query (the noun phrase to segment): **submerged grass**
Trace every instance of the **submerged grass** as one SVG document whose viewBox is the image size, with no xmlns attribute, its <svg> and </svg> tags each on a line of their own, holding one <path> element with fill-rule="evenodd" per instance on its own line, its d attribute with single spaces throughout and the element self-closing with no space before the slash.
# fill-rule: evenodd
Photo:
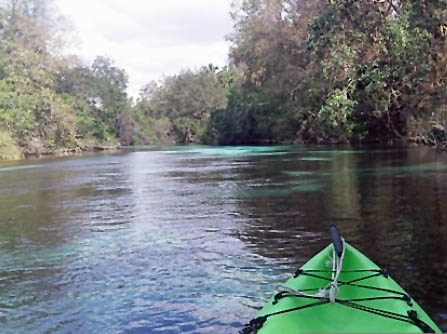
<svg viewBox="0 0 447 334">
<path fill-rule="evenodd" d="M 242 191 L 238 194 L 242 197 L 249 198 L 272 197 L 285 197 L 295 193 L 313 192 L 318 191 L 323 187 L 323 184 L 317 180 L 313 179 L 306 179 L 304 180 L 295 180 L 283 186 L 279 186 L 271 187 L 265 186 L 255 187 L 248 190 Z"/>
<path fill-rule="evenodd" d="M 301 170 L 294 171 L 288 170 L 290 171 L 282 171 L 282 173 L 287 175 L 289 176 L 296 177 L 307 176 L 315 174 L 317 172 L 307 171 L 299 171 Z"/>
<path fill-rule="evenodd" d="M 304 158 L 300 158 L 300 160 L 305 161 L 331 161 L 332 159 L 333 158 L 319 157 L 302 157 Z"/>
</svg>

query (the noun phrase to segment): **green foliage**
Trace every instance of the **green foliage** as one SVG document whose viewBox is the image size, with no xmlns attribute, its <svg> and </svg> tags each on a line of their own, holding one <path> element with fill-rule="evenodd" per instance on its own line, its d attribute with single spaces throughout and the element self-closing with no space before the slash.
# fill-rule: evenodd
<svg viewBox="0 0 447 334">
<path fill-rule="evenodd" d="M 130 104 L 125 90 L 127 89 L 128 77 L 124 70 L 122 70 L 116 67 L 111 60 L 105 57 L 97 57 L 92 65 L 92 72 L 94 80 L 93 93 L 95 94 L 90 98 L 95 101 L 93 106 L 97 117 L 103 121 L 114 134 L 119 135 L 120 129 L 120 120 L 121 114 L 129 112 Z"/>
<path fill-rule="evenodd" d="M 229 100 L 227 108 L 223 109 L 216 109 L 211 113 L 207 130 L 205 134 L 204 142 L 222 145 L 255 144 L 270 144 L 274 142 L 285 143 L 290 143 L 293 139 L 296 131 L 297 125 L 292 116 L 284 105 L 278 103 L 253 103 L 263 97 L 253 95 L 250 87 L 242 90 L 233 87 L 229 95 Z"/>
<path fill-rule="evenodd" d="M 22 156 L 22 154 L 19 149 L 16 143 L 8 133 L 4 131 L 0 130 L 0 160 L 19 160 Z"/>
<path fill-rule="evenodd" d="M 400 140 L 411 137 L 415 130 L 415 124 L 436 122 L 445 106 L 447 64 L 446 45 L 447 28 L 445 24 L 447 16 L 447 7 L 442 0 L 430 2 L 413 0 L 405 2 L 368 0 L 364 1 L 341 0 L 306 2 L 295 0 L 246 0 L 234 10 L 235 32 L 229 37 L 232 44 L 230 57 L 242 80 L 235 87 L 244 97 L 237 103 L 230 102 L 235 93 L 230 96 L 229 107 L 225 110 L 218 110 L 211 117 L 211 130 L 217 142 L 248 143 L 269 139 L 274 142 L 305 140 L 331 142 L 367 142 Z"/>
<path fill-rule="evenodd" d="M 140 96 L 133 107 L 126 93 L 128 76 L 107 57 L 97 57 L 90 66 L 75 58 L 58 56 L 65 25 L 59 18 L 51 0 L 0 0 L 0 126 L 3 145 L 0 150 L 18 146 L 25 153 L 56 151 L 60 149 L 120 141 L 124 145 L 171 143 L 253 144 L 290 143 L 301 141 L 326 142 L 392 142 L 406 139 L 439 145 L 445 141 L 447 92 L 447 8 L 445 0 L 422 1 L 328 0 L 303 1 L 299 0 L 243 0 L 233 6 L 234 31 L 230 36 L 230 65 L 220 69 L 211 64 L 196 70 L 187 70 L 157 82 L 151 82 L 142 88 Z"/>
<path fill-rule="evenodd" d="M 16 43 L 8 42 L 1 47 L 0 56 L 5 64 L 4 74 L 0 81 L 0 124 L 18 139 L 18 143 L 25 147 L 35 138 L 50 138 L 58 145 L 62 146 L 71 145 L 74 137 L 73 124 L 73 117 L 63 99 L 56 95 L 53 88 L 54 69 L 47 59 L 48 55 L 43 56 Z"/>
<path fill-rule="evenodd" d="M 343 24 L 350 29 L 326 31 L 322 42 L 318 36 L 313 39 L 314 52 L 322 56 L 321 69 L 326 79 L 333 84 L 322 94 L 328 96 L 324 112 L 319 114 L 325 120 L 334 125 L 333 119 L 341 119 L 339 132 L 334 138 L 353 140 L 387 140 L 408 135 L 411 118 L 422 116 L 430 112 L 419 103 L 430 98 L 431 92 L 423 87 L 433 69 L 430 51 L 430 34 L 426 30 L 411 26 L 409 18 L 413 8 L 410 4 L 405 4 L 393 16 L 379 6 L 368 3 L 338 1 L 328 9 L 332 20 L 346 20 L 348 14 L 349 20 Z M 334 96 L 338 96 L 341 88 L 343 92 L 344 105 L 348 108 L 341 111 L 337 108 L 328 109 L 327 105 L 333 103 Z M 361 15 L 368 15 L 370 19 L 367 26 L 362 22 L 365 18 Z"/>
<path fill-rule="evenodd" d="M 149 113 L 146 113 L 147 109 L 147 100 L 143 100 L 138 103 L 122 121 L 121 129 L 121 141 L 128 145 L 143 145 L 166 144 L 171 144 L 175 142 L 170 136 L 170 130 L 172 125 L 169 119 L 162 117 L 154 117 L 149 108 Z"/>
<path fill-rule="evenodd" d="M 121 121 L 131 108 L 126 92 L 128 78 L 124 71 L 116 67 L 110 59 L 103 57 L 98 57 L 91 66 L 87 66 L 73 58 L 56 57 L 64 29 L 63 22 L 59 20 L 51 0 L 1 0 L 0 6 L 0 127 L 8 132 L 25 153 L 42 153 L 55 151 L 61 148 L 75 148 L 81 146 L 114 141 L 120 136 L 122 128 Z"/>
<path fill-rule="evenodd" d="M 356 125 L 352 120 L 352 115 L 355 109 L 357 102 L 348 97 L 348 88 L 338 89 L 334 90 L 319 111 L 318 115 L 325 126 L 325 135 L 329 138 L 337 137 L 341 140 L 346 140 L 351 137 Z"/>
<path fill-rule="evenodd" d="M 315 16 L 322 1 L 309 2 L 260 0 L 243 1 L 240 7 L 236 6 L 232 15 L 235 22 L 235 32 L 229 37 L 232 44 L 230 58 L 238 76 L 229 98 L 228 109 L 215 111 L 212 115 L 209 132 L 216 143 L 231 144 L 286 143 L 294 142 L 303 119 L 298 101 L 302 104 L 302 86 L 308 78 L 307 70 L 310 59 L 305 41 L 307 34 L 307 21 Z"/>
<path fill-rule="evenodd" d="M 250 123 L 251 114 L 250 109 L 245 100 L 237 91 L 233 91 L 229 98 L 229 102 L 227 108 L 223 109 L 217 109 L 211 112 L 209 125 L 205 135 L 205 142 L 212 144 L 223 145 L 239 144 L 245 141 L 244 139 L 252 133 L 254 127 Z"/>
<path fill-rule="evenodd" d="M 229 88 L 234 82 L 235 74 L 231 68 L 224 68 L 221 70 L 211 64 L 196 71 L 188 70 L 176 75 L 165 78 L 160 84 L 150 83 L 144 87 L 141 93 L 141 97 L 136 106 L 140 115 L 138 124 L 144 123 L 142 114 L 148 121 L 165 118 L 170 120 L 170 128 L 168 132 L 168 136 L 177 143 L 184 143 L 200 142 L 207 139 L 206 131 L 209 117 L 212 110 L 220 108 L 225 108 L 227 103 L 227 93 Z"/>
</svg>

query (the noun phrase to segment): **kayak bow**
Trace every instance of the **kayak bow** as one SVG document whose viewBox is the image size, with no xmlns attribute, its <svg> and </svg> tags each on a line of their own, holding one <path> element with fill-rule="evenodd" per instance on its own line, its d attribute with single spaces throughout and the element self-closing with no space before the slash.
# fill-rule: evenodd
<svg viewBox="0 0 447 334">
<path fill-rule="evenodd" d="M 332 243 L 296 271 L 295 275 L 286 282 L 250 323 L 241 330 L 240 334 L 282 334 L 321 333 L 326 332 L 337 333 L 441 333 L 441 331 L 416 302 L 390 277 L 385 269 L 380 268 L 364 255 L 342 239 L 335 226 L 330 226 L 330 232 Z"/>
</svg>

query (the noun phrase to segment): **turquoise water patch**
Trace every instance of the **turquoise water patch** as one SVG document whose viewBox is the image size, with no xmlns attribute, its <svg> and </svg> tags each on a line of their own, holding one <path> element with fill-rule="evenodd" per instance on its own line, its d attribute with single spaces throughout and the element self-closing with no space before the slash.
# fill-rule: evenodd
<svg viewBox="0 0 447 334">
<path fill-rule="evenodd" d="M 331 161 L 332 159 L 333 158 L 319 157 L 302 157 L 304 158 L 300 158 L 299 160 L 306 161 Z"/>
<path fill-rule="evenodd" d="M 217 156 L 222 157 L 226 157 L 263 156 L 272 156 L 290 154 L 291 152 L 290 147 L 284 146 L 226 146 L 222 147 L 208 146 L 189 146 L 187 147 L 175 147 L 171 150 L 162 152 L 170 154 L 181 153 L 191 153 L 195 154 Z"/>
</svg>

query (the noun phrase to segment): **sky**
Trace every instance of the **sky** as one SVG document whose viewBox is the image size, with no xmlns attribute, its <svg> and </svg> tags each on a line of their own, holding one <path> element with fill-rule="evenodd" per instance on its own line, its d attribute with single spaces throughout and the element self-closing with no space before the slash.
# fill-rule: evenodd
<svg viewBox="0 0 447 334">
<path fill-rule="evenodd" d="M 68 51 L 77 55 L 90 64 L 97 55 L 107 56 L 113 59 L 118 67 L 125 69 L 129 76 L 129 94 L 137 98 L 140 87 L 153 80 L 162 79 L 163 75 L 171 75 L 188 68 L 195 68 L 212 63 L 221 67 L 227 63 L 228 47 L 224 37 L 232 31 L 232 23 L 229 13 L 231 0 L 55 0 L 61 12 L 76 29 L 75 41 Z"/>
</svg>

